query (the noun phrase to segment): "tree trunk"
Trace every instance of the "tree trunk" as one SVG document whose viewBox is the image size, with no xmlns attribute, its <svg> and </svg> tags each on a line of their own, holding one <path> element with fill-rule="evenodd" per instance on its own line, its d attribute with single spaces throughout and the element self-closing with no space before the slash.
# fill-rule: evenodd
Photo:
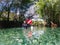
<svg viewBox="0 0 60 45">
<path fill-rule="evenodd" d="M 9 7 L 8 9 L 8 14 L 7 21 L 9 21 L 10 9 Z"/>
</svg>

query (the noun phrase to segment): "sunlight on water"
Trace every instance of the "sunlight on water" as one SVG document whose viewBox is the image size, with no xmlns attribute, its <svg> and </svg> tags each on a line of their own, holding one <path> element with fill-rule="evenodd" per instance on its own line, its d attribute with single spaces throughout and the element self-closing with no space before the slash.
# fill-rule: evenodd
<svg viewBox="0 0 60 45">
<path fill-rule="evenodd" d="M 39 35 L 43 35 L 45 30 L 46 30 L 46 27 L 38 27 L 34 26 L 36 27 L 31 26 L 33 27 L 26 29 L 28 30 L 23 30 L 24 35 L 27 39 L 32 38 L 37 38 L 37 39 L 41 36 Z M 32 30 L 30 29 L 33 28 Z"/>
</svg>

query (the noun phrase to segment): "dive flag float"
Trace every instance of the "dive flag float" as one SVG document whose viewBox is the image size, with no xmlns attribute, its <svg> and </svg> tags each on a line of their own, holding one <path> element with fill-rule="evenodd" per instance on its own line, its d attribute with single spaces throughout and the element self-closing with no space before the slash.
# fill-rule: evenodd
<svg viewBox="0 0 60 45">
<path fill-rule="evenodd" d="M 33 20 L 30 19 L 26 20 L 27 24 L 32 25 L 32 21 Z"/>
</svg>

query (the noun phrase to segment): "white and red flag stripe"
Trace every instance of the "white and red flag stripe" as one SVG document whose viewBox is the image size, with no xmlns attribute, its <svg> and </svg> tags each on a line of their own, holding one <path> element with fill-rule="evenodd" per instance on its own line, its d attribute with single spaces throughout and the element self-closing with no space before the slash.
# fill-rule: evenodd
<svg viewBox="0 0 60 45">
<path fill-rule="evenodd" d="M 32 20 L 30 19 L 26 21 L 28 25 L 29 24 L 32 25 Z"/>
</svg>

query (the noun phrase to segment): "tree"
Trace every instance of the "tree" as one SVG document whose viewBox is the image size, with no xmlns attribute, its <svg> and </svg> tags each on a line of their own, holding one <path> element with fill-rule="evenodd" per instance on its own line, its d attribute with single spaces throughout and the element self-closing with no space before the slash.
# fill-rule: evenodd
<svg viewBox="0 0 60 45">
<path fill-rule="evenodd" d="M 39 14 L 43 16 L 41 17 L 48 16 L 48 21 L 52 21 L 58 24 L 59 24 L 59 18 L 58 18 L 60 14 L 59 12 L 60 10 L 59 11 L 60 6 L 58 5 L 60 5 L 59 0 L 39 0 L 39 3 L 38 1 L 36 5 L 39 9 L 37 11 L 38 15 Z"/>
<path fill-rule="evenodd" d="M 1 8 L 3 8 L 3 11 L 7 11 L 8 13 L 7 21 L 9 21 L 9 17 L 11 8 L 14 7 L 16 9 L 15 12 L 16 14 L 17 12 L 18 7 L 19 9 L 23 10 L 24 8 L 24 6 L 25 8 L 27 4 L 31 2 L 31 0 L 5 0 L 5 5 Z M 22 13 L 24 11 L 20 12 Z M 1 0 L 1 1 L 2 1 L 3 0 Z"/>
</svg>

